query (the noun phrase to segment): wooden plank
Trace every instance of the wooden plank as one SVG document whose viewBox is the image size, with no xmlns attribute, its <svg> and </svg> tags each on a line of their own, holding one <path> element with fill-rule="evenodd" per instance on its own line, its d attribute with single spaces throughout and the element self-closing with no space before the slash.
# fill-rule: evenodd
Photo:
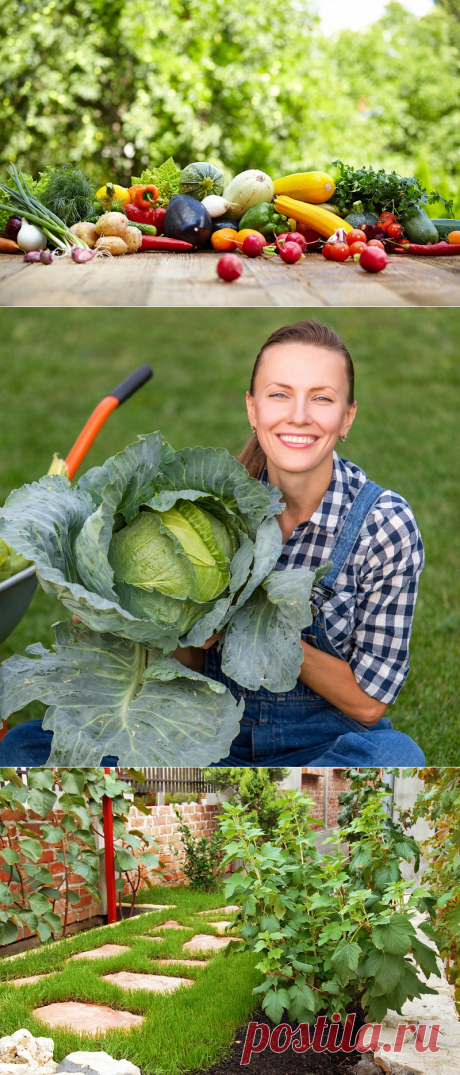
<svg viewBox="0 0 460 1075">
<path fill-rule="evenodd" d="M 98 259 L 78 266 L 67 258 L 57 258 L 51 266 L 25 265 L 19 255 L 0 255 L 0 306 L 79 307 L 117 306 L 128 307 L 364 307 L 460 306 L 460 258 L 391 258 L 385 272 L 377 275 L 364 273 L 357 264 L 348 261 L 342 264 L 327 261 L 318 254 L 308 255 L 303 262 L 290 266 L 275 258 L 245 259 L 243 274 L 237 281 L 226 283 L 218 279 L 216 272 L 217 253 L 205 251 L 191 254 L 145 253 L 127 257 Z"/>
</svg>

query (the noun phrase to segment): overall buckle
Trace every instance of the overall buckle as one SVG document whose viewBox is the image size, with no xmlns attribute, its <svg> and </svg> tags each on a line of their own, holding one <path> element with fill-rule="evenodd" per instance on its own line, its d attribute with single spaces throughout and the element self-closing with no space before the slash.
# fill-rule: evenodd
<svg viewBox="0 0 460 1075">
<path fill-rule="evenodd" d="M 334 589 L 326 586 L 321 582 L 317 582 L 312 590 L 312 598 L 311 605 L 314 619 L 316 617 L 326 601 L 332 597 L 334 593 Z"/>
</svg>

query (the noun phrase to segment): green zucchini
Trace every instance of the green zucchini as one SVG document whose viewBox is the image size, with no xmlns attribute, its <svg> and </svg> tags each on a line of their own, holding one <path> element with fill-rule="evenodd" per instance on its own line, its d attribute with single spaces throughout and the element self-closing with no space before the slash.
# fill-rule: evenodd
<svg viewBox="0 0 460 1075">
<path fill-rule="evenodd" d="M 432 244 L 439 241 L 439 236 L 434 221 L 430 219 L 423 208 L 420 208 L 402 219 L 405 236 L 412 242 L 416 244 Z"/>
<path fill-rule="evenodd" d="M 456 219 L 442 218 L 444 219 L 432 219 L 432 223 L 436 228 L 440 240 L 448 239 L 447 238 L 450 232 L 456 231 L 460 231 L 460 220 Z"/>
</svg>

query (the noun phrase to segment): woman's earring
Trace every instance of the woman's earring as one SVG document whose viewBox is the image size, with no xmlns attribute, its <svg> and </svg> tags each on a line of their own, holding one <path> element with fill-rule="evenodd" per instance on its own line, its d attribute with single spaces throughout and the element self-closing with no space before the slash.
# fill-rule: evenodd
<svg viewBox="0 0 460 1075">
<path fill-rule="evenodd" d="M 342 443 L 346 441 L 347 439 L 347 434 L 346 434 L 339 436 L 339 439 Z"/>
<path fill-rule="evenodd" d="M 251 431 L 253 434 L 256 433 L 256 427 L 251 426 Z"/>
</svg>

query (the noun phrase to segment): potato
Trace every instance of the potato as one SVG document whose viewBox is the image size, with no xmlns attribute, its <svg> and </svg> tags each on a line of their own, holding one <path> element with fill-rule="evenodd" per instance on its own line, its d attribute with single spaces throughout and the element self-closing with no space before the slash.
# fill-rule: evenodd
<svg viewBox="0 0 460 1075">
<path fill-rule="evenodd" d="M 107 252 L 115 256 L 127 253 L 128 248 L 126 243 L 119 236 L 103 235 L 96 241 L 96 249 L 105 252 Z"/>
<path fill-rule="evenodd" d="M 142 241 L 142 232 L 134 226 L 128 226 L 126 234 L 124 237 L 124 241 L 127 246 L 127 252 L 130 253 L 136 252 L 140 248 Z"/>
<path fill-rule="evenodd" d="M 100 236 L 117 236 L 124 239 L 128 226 L 128 221 L 124 214 L 117 212 L 105 212 L 98 220 L 95 226 L 96 233 Z"/>
<path fill-rule="evenodd" d="M 88 246 L 92 249 L 95 247 L 98 236 L 95 226 L 93 223 L 85 221 L 81 221 L 71 226 L 70 230 L 79 238 L 86 242 Z"/>
</svg>

